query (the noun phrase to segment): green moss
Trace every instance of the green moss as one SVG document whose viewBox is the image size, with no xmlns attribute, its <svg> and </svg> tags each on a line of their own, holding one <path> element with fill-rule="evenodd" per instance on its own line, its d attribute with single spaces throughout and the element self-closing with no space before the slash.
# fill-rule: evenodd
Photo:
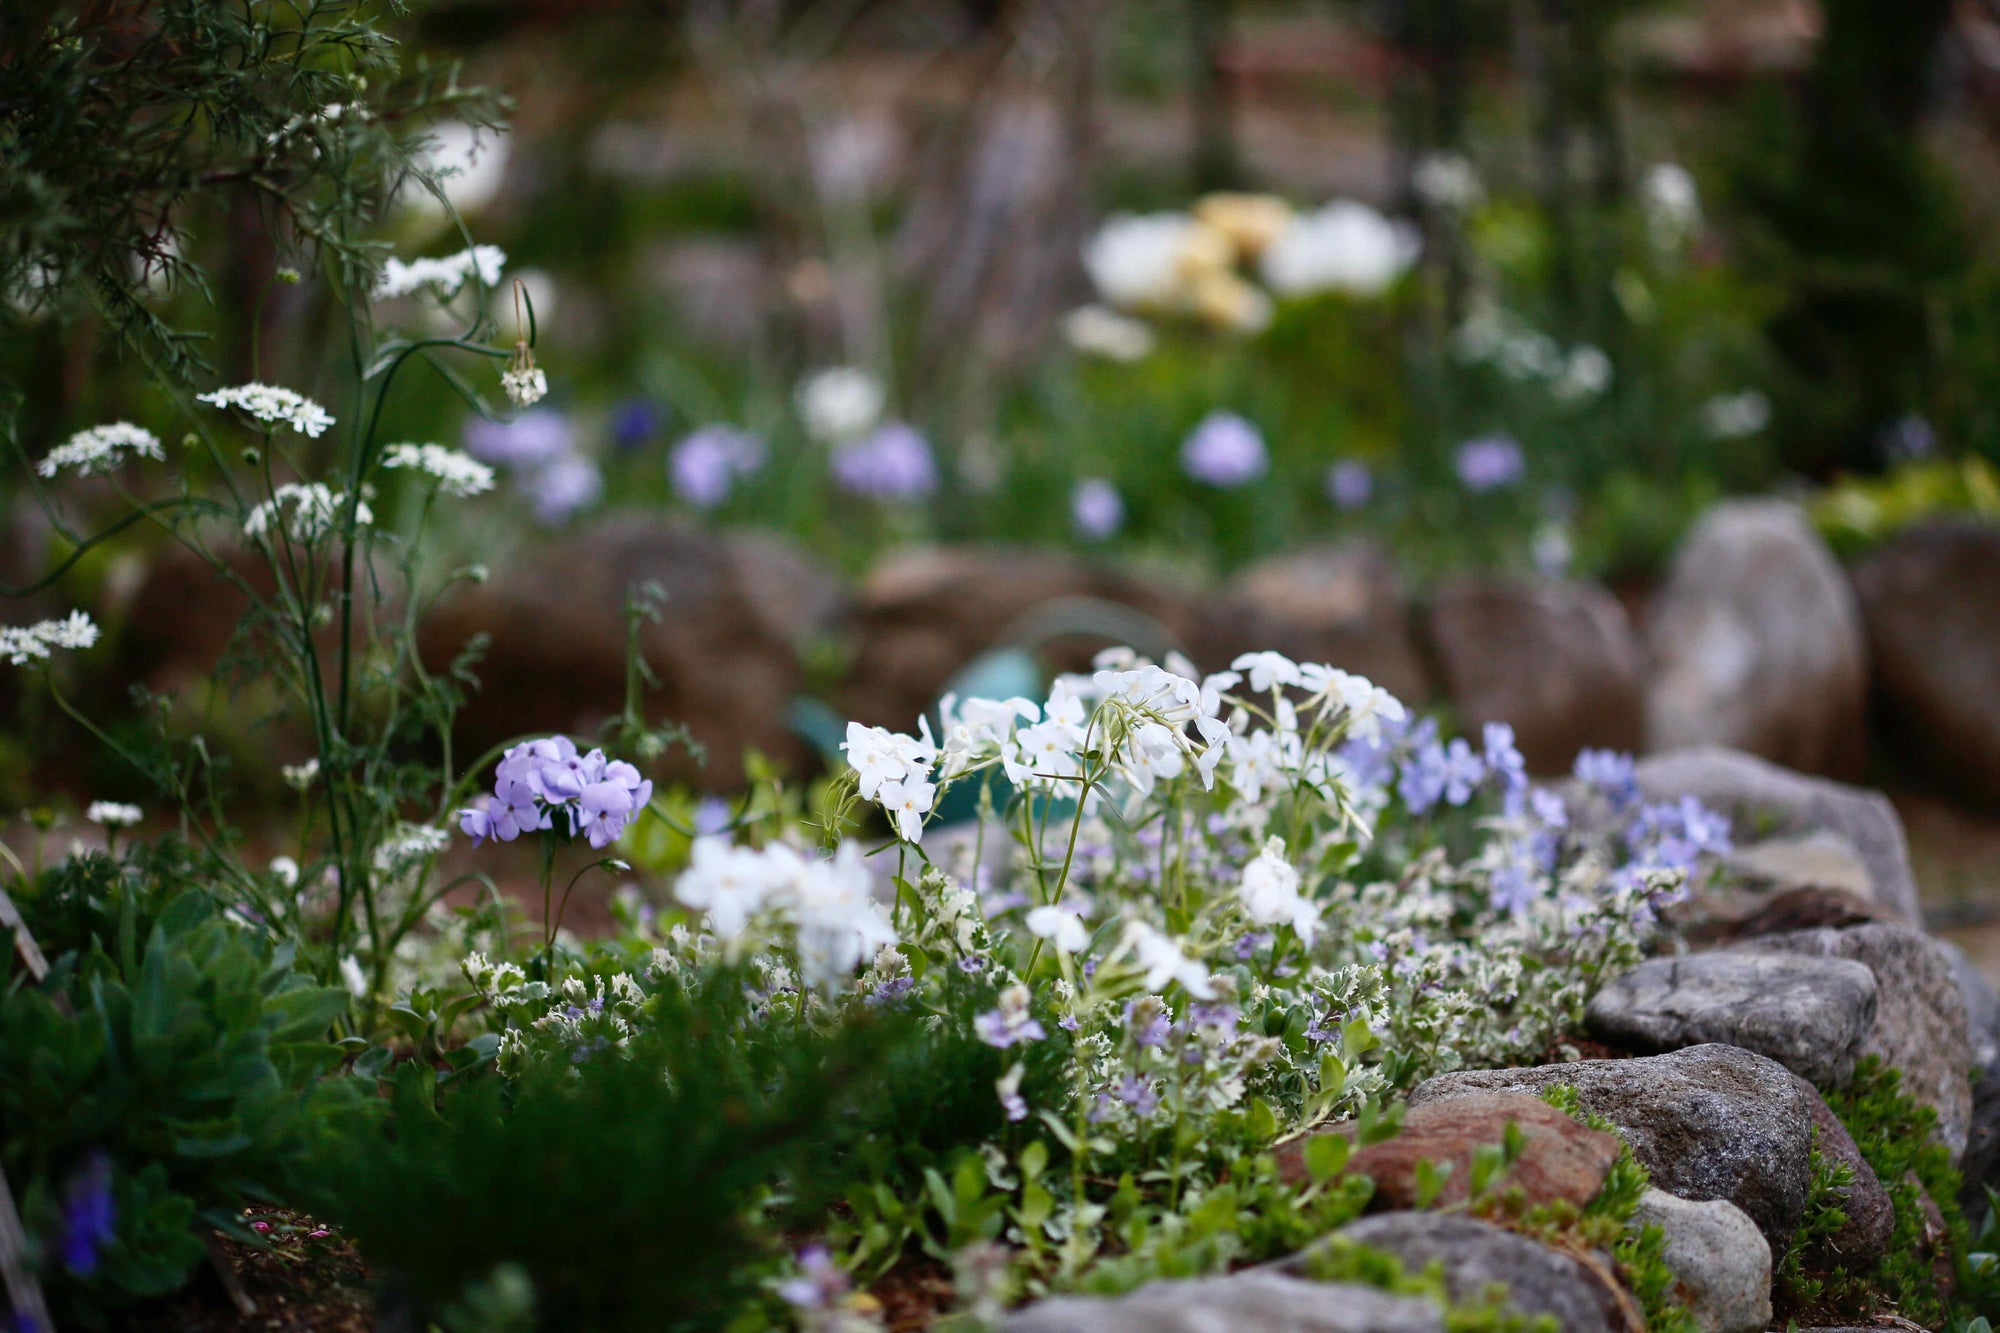
<svg viewBox="0 0 2000 1333">
<path fill-rule="evenodd" d="M 1446 1333 L 1554 1333 L 1559 1324 L 1552 1315 L 1527 1316 L 1516 1313 L 1507 1301 L 1505 1287 L 1497 1284 L 1473 1301 L 1450 1302 L 1446 1289 L 1441 1264 L 1435 1260 L 1417 1273 L 1410 1273 L 1396 1256 L 1337 1234 L 1326 1239 L 1302 1254 L 1302 1274 L 1317 1281 L 1355 1283 L 1394 1294 L 1426 1297 L 1444 1308 Z"/>
</svg>

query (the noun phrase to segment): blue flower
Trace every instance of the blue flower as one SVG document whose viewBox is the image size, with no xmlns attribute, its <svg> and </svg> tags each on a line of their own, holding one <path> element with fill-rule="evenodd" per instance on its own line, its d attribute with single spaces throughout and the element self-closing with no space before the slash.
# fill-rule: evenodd
<svg viewBox="0 0 2000 1333">
<path fill-rule="evenodd" d="M 101 1152 L 93 1152 L 65 1185 L 59 1249 L 65 1267 L 79 1276 L 88 1276 L 98 1269 L 102 1249 L 115 1239 L 115 1207 L 112 1192 L 112 1169 L 109 1159 Z"/>
</svg>

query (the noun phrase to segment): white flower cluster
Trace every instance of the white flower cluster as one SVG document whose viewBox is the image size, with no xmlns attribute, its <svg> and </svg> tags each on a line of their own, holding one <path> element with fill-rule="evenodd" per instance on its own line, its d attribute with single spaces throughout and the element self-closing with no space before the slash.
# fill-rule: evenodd
<svg viewBox="0 0 2000 1333">
<path fill-rule="evenodd" d="M 860 367 L 842 366 L 818 370 L 801 382 L 796 393 L 796 406 L 809 434 L 823 443 L 838 444 L 858 438 L 880 421 L 887 404 L 887 389 L 875 375 Z"/>
<path fill-rule="evenodd" d="M 238 408 L 253 418 L 268 425 L 287 427 L 310 438 L 316 438 L 334 423 L 334 418 L 318 404 L 288 389 L 257 383 L 217 389 L 197 396 L 199 401 L 221 408 Z"/>
<path fill-rule="evenodd" d="M 396 874 L 442 851 L 449 844 L 449 835 L 445 830 L 431 826 L 404 823 L 378 843 L 373 853 L 372 864 L 377 873 L 385 875 Z"/>
<path fill-rule="evenodd" d="M 1591 344 L 1578 344 L 1566 352 L 1554 338 L 1526 326 L 1522 321 L 1489 304 L 1475 309 L 1451 336 L 1458 359 L 1469 364 L 1491 364 L 1506 378 L 1515 382 L 1542 381 L 1556 401 L 1571 403 L 1594 399 L 1609 389 L 1614 377 L 1614 366 L 1605 351 Z"/>
<path fill-rule="evenodd" d="M 548 394 L 548 385 L 545 373 L 530 360 L 504 371 L 501 378 L 503 390 L 510 401 L 517 407 L 529 407 L 543 399 Z"/>
<path fill-rule="evenodd" d="M 108 472 L 120 466 L 130 457 L 144 457 L 161 460 L 164 456 L 160 441 L 153 433 L 130 423 L 121 421 L 79 431 L 37 463 L 37 471 L 43 478 L 52 478 L 66 468 L 85 476 Z"/>
<path fill-rule="evenodd" d="M 504 1073 L 519 1074 L 530 1056 L 529 1032 L 567 1051 L 576 1059 L 623 1046 L 633 1032 L 632 1021 L 646 1002 L 646 992 L 628 971 L 594 978 L 566 977 L 554 988 L 544 981 L 528 981 L 522 969 L 513 963 L 492 963 L 483 953 L 475 952 L 463 959 L 462 972 L 478 994 L 515 1024 L 502 1033 L 496 1061 Z"/>
<path fill-rule="evenodd" d="M 1747 389 L 1736 393 L 1719 395 L 1706 401 L 1700 409 L 1699 416 L 1704 429 L 1713 439 L 1724 440 L 1744 438 L 1759 433 L 1768 423 L 1772 411 L 1767 396 L 1756 389 Z"/>
<path fill-rule="evenodd" d="M 779 842 L 757 849 L 733 846 L 725 836 L 697 838 L 688 868 L 677 880 L 673 890 L 679 903 L 706 913 L 711 931 L 726 944 L 739 943 L 755 920 L 766 915 L 781 920 L 795 940 L 797 964 L 807 986 L 829 992 L 847 981 L 859 965 L 898 937 L 872 895 L 872 880 L 857 843 L 847 841 L 832 858 L 810 858 Z"/>
<path fill-rule="evenodd" d="M 402 443 L 389 446 L 382 465 L 390 469 L 414 469 L 426 473 L 437 480 L 440 492 L 453 497 L 468 498 L 491 490 L 495 483 L 494 469 L 463 452 L 433 443 Z"/>
<path fill-rule="evenodd" d="M 457 294 L 468 280 L 475 275 L 483 286 L 491 288 L 499 284 L 507 259 L 505 251 L 493 245 L 478 245 L 450 256 L 405 261 L 392 257 L 386 261 L 374 291 L 377 300 L 405 296 L 428 287 L 446 300 Z"/>
<path fill-rule="evenodd" d="M 254 537 L 266 536 L 281 521 L 287 507 L 291 509 L 290 520 L 283 523 L 285 532 L 296 542 L 312 543 L 331 531 L 339 521 L 348 503 L 347 495 L 316 483 L 288 483 L 276 487 L 271 498 L 254 506 L 244 520 L 244 533 Z M 355 523 L 361 526 L 373 524 L 373 513 L 366 500 L 362 498 L 355 507 Z"/>
<path fill-rule="evenodd" d="M 93 801 L 87 811 L 86 818 L 91 822 L 110 828 L 130 827 L 139 823 L 143 817 L 143 812 L 137 805 L 105 801 Z"/>
<path fill-rule="evenodd" d="M 16 667 L 47 659 L 55 649 L 78 650 L 91 648 L 98 641 L 99 629 L 86 613 L 77 609 L 64 618 L 45 620 L 31 626 L 0 626 L 0 656 Z"/>
</svg>

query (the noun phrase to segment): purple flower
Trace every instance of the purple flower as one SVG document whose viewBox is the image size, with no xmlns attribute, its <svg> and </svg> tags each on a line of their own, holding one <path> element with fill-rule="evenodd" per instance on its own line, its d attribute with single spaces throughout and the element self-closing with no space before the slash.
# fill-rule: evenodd
<svg viewBox="0 0 2000 1333">
<path fill-rule="evenodd" d="M 497 421 L 475 416 L 465 426 L 462 439 L 467 452 L 484 462 L 520 467 L 532 467 L 569 453 L 573 445 L 573 431 L 569 418 L 551 408 L 535 408 L 510 421 Z"/>
<path fill-rule="evenodd" d="M 1463 738 L 1454 738 L 1445 749 L 1442 773 L 1445 784 L 1445 798 L 1453 807 L 1465 804 L 1486 776 L 1486 765 Z"/>
<path fill-rule="evenodd" d="M 1632 755 L 1607 749 L 1587 749 L 1579 750 L 1573 765 L 1573 773 L 1578 781 L 1602 794 L 1615 808 L 1621 810 L 1636 802 L 1639 797 L 1635 763 Z"/>
<path fill-rule="evenodd" d="M 1494 872 L 1491 882 L 1490 900 L 1495 910 L 1511 915 L 1519 915 L 1527 910 L 1537 896 L 1536 886 L 1520 863 L 1508 863 Z"/>
<path fill-rule="evenodd" d="M 709 836 L 728 831 L 733 821 L 729 803 L 720 797 L 711 795 L 703 798 L 698 804 L 693 814 L 693 828 L 696 836 Z"/>
<path fill-rule="evenodd" d="M 939 482 L 931 447 L 923 435 L 906 423 L 891 420 L 861 440 L 835 450 L 830 464 L 836 485 L 851 493 L 879 499 L 907 501 L 924 498 L 934 493 Z"/>
<path fill-rule="evenodd" d="M 1641 868 L 1692 869 L 1701 855 L 1726 856 L 1733 848 L 1729 818 L 1705 807 L 1693 795 L 1685 795 L 1678 801 L 1643 807 L 1625 836 L 1628 844 L 1637 852 L 1636 860 Z"/>
<path fill-rule="evenodd" d="M 1134 1025 L 1139 1016 L 1137 1001 L 1127 1002 L 1124 1013 L 1124 1022 L 1136 1046 L 1144 1048 L 1158 1047 L 1163 1044 L 1170 1031 L 1169 1021 L 1165 1013 L 1156 1005 L 1149 1005 L 1144 1016 L 1144 1021 Z"/>
<path fill-rule="evenodd" d="M 1268 469 L 1268 454 L 1263 438 L 1255 426 L 1240 416 L 1229 412 L 1214 412 L 1202 420 L 1186 438 L 1181 451 L 1182 466 L 1193 480 L 1225 490 L 1240 487 L 1262 477 Z"/>
<path fill-rule="evenodd" d="M 1016 1123 L 1025 1119 L 1028 1113 L 1028 1107 L 1024 1097 L 1017 1091 L 1009 1091 L 1001 1092 L 1000 1099 L 1007 1120 L 1011 1123 Z"/>
<path fill-rule="evenodd" d="M 1273 937 L 1268 932 L 1250 931 L 1239 937 L 1234 947 L 1234 954 L 1240 960 L 1247 961 L 1253 958 L 1257 950 Z"/>
<path fill-rule="evenodd" d="M 1040 1022 L 1024 1011 L 1011 1014 L 1002 1008 L 976 1015 L 974 1022 L 975 1033 L 982 1042 L 998 1049 L 1006 1049 L 1014 1045 L 1042 1039 L 1047 1035 Z"/>
<path fill-rule="evenodd" d="M 653 786 L 629 763 L 609 760 L 596 748 L 584 755 L 568 737 L 557 736 L 509 747 L 496 767 L 494 792 L 460 811 L 460 828 L 478 844 L 488 838 L 511 842 L 523 832 L 552 829 L 554 810 L 563 809 L 569 817 L 569 834 L 586 836 L 599 850 L 621 835 L 629 821 L 648 806 Z"/>
<path fill-rule="evenodd" d="M 1143 1118 L 1151 1114 L 1159 1104 L 1158 1096 L 1148 1082 L 1128 1072 L 1118 1085 L 1115 1095 L 1118 1101 L 1130 1108 L 1135 1116 Z"/>
<path fill-rule="evenodd" d="M 115 1207 L 112 1192 L 112 1169 L 109 1159 L 101 1152 L 93 1152 L 65 1185 L 59 1246 L 64 1265 L 74 1273 L 84 1277 L 94 1273 L 99 1265 L 101 1250 L 115 1239 Z"/>
<path fill-rule="evenodd" d="M 647 397 L 634 397 L 619 404 L 612 414 L 610 426 L 613 445 L 624 453 L 637 449 L 659 434 L 665 424 L 666 413 L 659 403 Z"/>
<path fill-rule="evenodd" d="M 1326 474 L 1326 489 L 1329 497 L 1338 508 L 1350 511 L 1364 506 L 1372 497 L 1374 484 L 1372 472 L 1368 465 L 1358 460 L 1345 460 L 1330 467 Z"/>
<path fill-rule="evenodd" d="M 752 474 L 763 465 L 767 452 L 763 441 L 752 433 L 729 425 L 707 425 L 686 436 L 675 445 L 668 460 L 669 479 L 678 498 L 697 509 L 710 510 L 726 501 L 737 478 Z"/>
<path fill-rule="evenodd" d="M 597 502 L 603 494 L 603 479 L 596 462 L 579 454 L 565 453 L 518 475 L 517 485 L 529 495 L 533 516 L 544 526 L 559 526 L 579 510 Z"/>
<path fill-rule="evenodd" d="M 805 1310 L 826 1309 L 845 1296 L 851 1286 L 848 1276 L 837 1266 L 824 1246 L 813 1245 L 800 1250 L 796 1256 L 801 1275 L 784 1280 L 777 1288 L 779 1298 L 795 1308 Z"/>
<path fill-rule="evenodd" d="M 1071 495 L 1071 513 L 1073 525 L 1077 534 L 1087 540 L 1097 541 L 1108 538 L 1116 533 L 1124 522 L 1125 506 L 1117 489 L 1110 481 L 1100 478 L 1087 478 L 1076 483 Z"/>
<path fill-rule="evenodd" d="M 1924 459 L 1936 452 L 1937 436 L 1930 423 L 1921 415 L 1912 414 L 1902 417 L 1880 433 L 1881 446 L 1890 461 L 1906 461 Z"/>
<path fill-rule="evenodd" d="M 1527 782 L 1524 758 L 1517 747 L 1514 729 L 1506 723 L 1490 722 L 1483 726 L 1483 754 L 1487 769 L 1502 782 L 1504 789 L 1512 796 L 1525 789 Z"/>
<path fill-rule="evenodd" d="M 885 980 L 872 989 L 866 998 L 866 1003 L 873 1007 L 884 1007 L 905 997 L 915 987 L 915 978 L 908 976 L 897 976 Z"/>
<path fill-rule="evenodd" d="M 1463 443 L 1457 448 L 1455 464 L 1458 477 L 1466 489 L 1474 493 L 1483 493 L 1513 485 L 1520 480 L 1525 470 L 1525 460 L 1520 446 L 1511 437 L 1496 434 L 1480 437 Z"/>
</svg>

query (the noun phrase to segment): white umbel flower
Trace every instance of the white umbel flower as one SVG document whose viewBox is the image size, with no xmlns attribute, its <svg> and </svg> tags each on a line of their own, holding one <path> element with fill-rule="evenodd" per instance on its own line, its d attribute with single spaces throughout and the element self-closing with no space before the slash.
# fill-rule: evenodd
<svg viewBox="0 0 2000 1333">
<path fill-rule="evenodd" d="M 111 471 L 124 463 L 128 457 L 146 457 L 158 460 L 164 457 L 160 441 L 152 432 L 123 421 L 90 428 L 72 435 L 68 441 L 54 449 L 37 464 L 37 471 L 43 478 L 52 478 L 65 469 L 73 469 L 80 475 L 88 476 Z"/>
<path fill-rule="evenodd" d="M 482 285 L 490 288 L 498 285 L 507 260 L 505 251 L 498 246 L 478 245 L 450 256 L 405 261 L 391 257 L 385 264 L 374 291 L 376 299 L 387 299 L 409 295 L 428 287 L 445 299 L 455 296 L 472 276 L 476 275 Z"/>
<path fill-rule="evenodd" d="M 137 805 L 105 801 L 95 801 L 88 808 L 86 817 L 89 821 L 111 828 L 129 827 L 138 824 L 143 817 L 143 812 Z"/>
<path fill-rule="evenodd" d="M 502 373 L 502 387 L 508 398 L 515 406 L 525 408 L 538 402 L 548 394 L 548 384 L 544 372 L 530 361 L 515 366 Z"/>
<path fill-rule="evenodd" d="M 449 841 L 449 835 L 443 830 L 435 827 L 405 823 L 376 846 L 372 859 L 373 868 L 380 874 L 389 875 L 442 851 Z"/>
<path fill-rule="evenodd" d="M 332 530 L 348 503 L 345 493 L 332 491 L 322 483 L 287 483 L 276 488 L 271 499 L 261 502 L 251 510 L 244 522 L 244 533 L 254 537 L 267 535 L 288 506 L 293 511 L 284 529 L 293 540 L 304 543 L 316 540 Z M 373 524 L 371 507 L 363 500 L 356 505 L 355 522 L 361 526 Z"/>
<path fill-rule="evenodd" d="M 460 498 L 467 498 L 491 490 L 495 483 L 495 470 L 464 453 L 435 443 L 404 443 L 389 446 L 382 466 L 391 469 L 417 469 L 435 478 L 444 494 Z"/>
<path fill-rule="evenodd" d="M 336 419 L 317 403 L 285 388 L 255 383 L 218 389 L 198 396 L 197 400 L 221 408 L 238 408 L 257 420 L 269 425 L 287 427 L 310 438 L 318 438 Z"/>
<path fill-rule="evenodd" d="M 99 629 L 85 612 L 78 610 L 63 618 L 46 620 L 24 627 L 0 626 L 0 656 L 16 667 L 47 659 L 55 649 L 79 650 L 93 647 L 99 636 Z"/>
</svg>

